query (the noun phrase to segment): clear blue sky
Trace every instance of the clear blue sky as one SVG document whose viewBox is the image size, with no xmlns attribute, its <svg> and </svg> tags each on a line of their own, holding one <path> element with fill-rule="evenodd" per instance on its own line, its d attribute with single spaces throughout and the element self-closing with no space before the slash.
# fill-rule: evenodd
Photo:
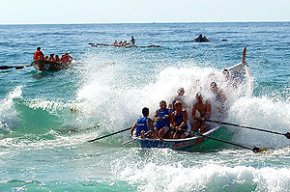
<svg viewBox="0 0 290 192">
<path fill-rule="evenodd" d="M 24 24 L 69 23 L 127 23 L 160 22 L 209 22 L 252 21 L 290 21 L 290 0 L 199 0 L 1 0 L 0 7 L 0 24 Z"/>
</svg>

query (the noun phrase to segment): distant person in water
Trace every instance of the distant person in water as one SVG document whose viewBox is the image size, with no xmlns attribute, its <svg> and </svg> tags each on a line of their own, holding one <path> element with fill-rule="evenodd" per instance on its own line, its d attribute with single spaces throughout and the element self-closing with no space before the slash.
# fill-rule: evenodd
<svg viewBox="0 0 290 192">
<path fill-rule="evenodd" d="M 44 55 L 41 50 L 41 47 L 37 47 L 37 49 L 34 53 L 34 58 L 33 56 L 34 60 L 34 61 L 43 60 L 44 60 Z"/>
<path fill-rule="evenodd" d="M 152 136 L 152 132 L 154 129 L 153 120 L 148 117 L 149 115 L 149 108 L 145 107 L 142 110 L 142 115 L 144 115 L 136 120 L 138 121 L 135 122 L 131 128 L 131 136 L 142 137 L 140 138 L 150 137 Z"/>
<path fill-rule="evenodd" d="M 197 38 L 194 39 L 195 42 L 209 42 L 208 38 L 207 37 L 202 35 L 201 33 Z"/>
<path fill-rule="evenodd" d="M 135 46 L 135 40 L 133 36 L 132 35 L 130 42 L 131 45 L 134 46 Z"/>
</svg>

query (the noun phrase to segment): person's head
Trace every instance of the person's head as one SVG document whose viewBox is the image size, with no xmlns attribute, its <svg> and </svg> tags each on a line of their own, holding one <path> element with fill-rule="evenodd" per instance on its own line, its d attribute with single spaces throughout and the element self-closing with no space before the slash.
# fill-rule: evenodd
<svg viewBox="0 0 290 192">
<path fill-rule="evenodd" d="M 142 109 L 142 113 L 144 117 L 150 116 L 149 115 L 149 108 L 145 107 Z"/>
<path fill-rule="evenodd" d="M 182 87 L 177 90 L 177 94 L 180 96 L 183 96 L 185 92 L 184 88 Z"/>
<path fill-rule="evenodd" d="M 41 49 L 41 47 L 37 47 L 37 51 L 40 51 Z"/>
<path fill-rule="evenodd" d="M 229 73 L 228 69 L 224 69 L 223 72 L 223 73 L 226 77 L 229 76 Z"/>
<path fill-rule="evenodd" d="M 200 34 L 199 36 L 201 39 L 202 35 L 202 34 Z"/>
<path fill-rule="evenodd" d="M 174 105 L 176 111 L 178 112 L 182 111 L 182 102 L 178 101 L 176 101 Z"/>
<path fill-rule="evenodd" d="M 54 57 L 54 54 L 50 54 L 50 57 Z"/>
<path fill-rule="evenodd" d="M 46 56 L 45 55 L 45 59 L 48 59 L 50 57 Z"/>
<path fill-rule="evenodd" d="M 161 109 L 165 109 L 167 106 L 166 101 L 162 100 L 162 102 L 161 100 L 159 104 L 160 108 Z"/>
<path fill-rule="evenodd" d="M 214 90 L 212 91 L 217 90 L 217 86 L 216 82 L 212 82 L 210 85 L 211 90 Z"/>
<path fill-rule="evenodd" d="M 55 55 L 55 58 L 59 58 L 59 55 Z"/>
<path fill-rule="evenodd" d="M 202 103 L 203 98 L 200 92 L 199 91 L 196 95 L 196 99 L 198 103 Z"/>
</svg>

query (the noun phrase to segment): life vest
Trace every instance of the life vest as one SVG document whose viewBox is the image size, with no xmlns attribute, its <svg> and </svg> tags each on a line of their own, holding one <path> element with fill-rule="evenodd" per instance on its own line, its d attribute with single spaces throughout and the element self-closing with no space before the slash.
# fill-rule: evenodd
<svg viewBox="0 0 290 192">
<path fill-rule="evenodd" d="M 140 117 L 137 121 L 136 133 L 135 134 L 137 137 L 141 135 L 142 130 L 144 130 L 145 133 L 149 131 L 148 120 L 148 118 L 146 117 Z"/>
<path fill-rule="evenodd" d="M 169 117 L 165 119 L 162 119 L 163 117 L 167 115 L 169 116 L 171 111 L 171 110 L 167 108 L 164 110 L 160 110 L 162 109 L 157 110 L 157 117 L 161 118 L 160 120 L 156 122 L 155 126 L 158 130 L 159 129 L 163 127 L 168 126 L 169 128 L 170 120 L 169 122 Z"/>
<path fill-rule="evenodd" d="M 175 110 L 173 116 L 174 114 L 174 121 L 176 125 L 177 126 L 181 125 L 183 121 L 183 110 L 181 113 L 177 114 L 177 113 Z M 186 130 L 187 128 L 187 124 L 186 122 L 182 128 L 182 130 Z"/>
<path fill-rule="evenodd" d="M 44 60 L 44 56 L 42 52 L 37 50 L 37 51 L 34 52 L 34 61 L 40 60 Z"/>
</svg>

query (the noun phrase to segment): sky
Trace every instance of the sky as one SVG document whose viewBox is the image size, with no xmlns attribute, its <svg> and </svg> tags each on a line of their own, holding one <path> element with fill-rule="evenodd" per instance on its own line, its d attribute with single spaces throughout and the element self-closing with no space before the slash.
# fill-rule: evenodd
<svg viewBox="0 0 290 192">
<path fill-rule="evenodd" d="M 130 23 L 175 22 L 232 22 L 265 21 L 290 21 L 290 0 L 0 0 L 0 24 L 59 24 L 82 23 Z"/>
</svg>

